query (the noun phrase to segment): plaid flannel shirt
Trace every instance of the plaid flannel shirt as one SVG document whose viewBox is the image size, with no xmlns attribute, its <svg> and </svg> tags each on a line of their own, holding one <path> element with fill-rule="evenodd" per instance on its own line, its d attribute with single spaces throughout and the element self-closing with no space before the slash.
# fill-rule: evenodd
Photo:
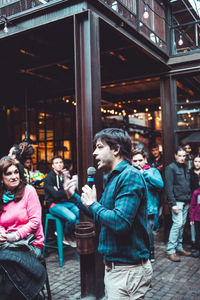
<svg viewBox="0 0 200 300">
<path fill-rule="evenodd" d="M 89 209 L 92 212 L 95 219 L 101 226 L 98 250 L 106 260 L 130 263 L 136 263 L 142 258 L 146 259 L 149 258 L 149 240 L 147 230 L 147 208 L 146 189 L 145 182 L 142 175 L 137 169 L 132 167 L 129 163 L 124 160 L 117 165 L 117 166 L 108 177 L 105 189 L 99 202 L 96 202 L 91 205 Z M 76 193 L 73 197 L 75 203 L 81 208 L 80 198 Z"/>
</svg>

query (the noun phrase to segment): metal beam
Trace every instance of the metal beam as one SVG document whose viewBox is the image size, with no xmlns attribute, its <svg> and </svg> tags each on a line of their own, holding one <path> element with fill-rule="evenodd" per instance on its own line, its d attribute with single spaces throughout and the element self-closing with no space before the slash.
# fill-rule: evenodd
<svg viewBox="0 0 200 300">
<path fill-rule="evenodd" d="M 53 22 L 59 21 L 83 12 L 87 9 L 86 1 L 67 1 L 59 2 L 61 1 L 56 2 L 52 1 L 38 8 L 31 9 L 14 15 L 8 18 L 8 32 L 6 33 L 2 30 L 0 30 L 0 39 L 7 38 L 14 35 L 33 29 L 38 28 L 44 25 L 49 24 Z"/>
</svg>

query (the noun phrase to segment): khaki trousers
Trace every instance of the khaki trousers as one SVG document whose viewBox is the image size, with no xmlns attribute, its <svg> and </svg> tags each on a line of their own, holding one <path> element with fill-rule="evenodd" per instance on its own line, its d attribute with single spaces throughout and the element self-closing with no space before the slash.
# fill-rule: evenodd
<svg viewBox="0 0 200 300">
<path fill-rule="evenodd" d="M 104 279 L 105 287 L 105 295 L 107 300 L 125 300 L 129 299 L 134 300 L 144 299 L 144 297 L 149 287 L 151 282 L 152 274 L 153 273 L 151 264 L 149 260 L 141 264 L 135 265 L 129 265 L 121 266 L 115 265 L 111 268 L 105 267 L 105 275 Z"/>
</svg>

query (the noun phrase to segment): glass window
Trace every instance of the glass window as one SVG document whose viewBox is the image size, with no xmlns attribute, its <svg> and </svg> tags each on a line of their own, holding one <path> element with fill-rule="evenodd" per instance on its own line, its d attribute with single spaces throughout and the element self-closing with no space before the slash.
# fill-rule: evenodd
<svg viewBox="0 0 200 300">
<path fill-rule="evenodd" d="M 178 105 L 177 108 L 177 125 L 178 129 L 185 129 L 200 128 L 200 104 L 191 103 L 193 104 L 191 105 L 186 105 L 188 104 L 182 105 Z"/>
</svg>

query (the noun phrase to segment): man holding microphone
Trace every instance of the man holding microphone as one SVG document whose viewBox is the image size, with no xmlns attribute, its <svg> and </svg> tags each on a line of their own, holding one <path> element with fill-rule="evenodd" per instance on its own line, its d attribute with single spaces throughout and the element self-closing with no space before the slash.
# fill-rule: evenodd
<svg viewBox="0 0 200 300">
<path fill-rule="evenodd" d="M 103 257 L 105 268 L 105 293 L 108 300 L 127 299 L 143 299 L 150 285 L 152 274 L 152 268 L 149 259 L 149 240 L 147 230 L 147 204 L 145 183 L 141 173 L 130 165 L 131 159 L 131 140 L 127 132 L 121 129 L 115 128 L 109 128 L 101 131 L 96 134 L 94 140 L 96 147 L 93 154 L 97 162 L 97 168 L 109 173 L 103 194 L 98 203 L 95 185 L 91 188 L 86 184 L 82 189 L 82 193 L 81 198 L 75 191 L 76 179 L 69 180 L 67 177 L 64 183 L 64 188 L 68 197 L 73 202 L 86 213 L 93 217 L 101 226 L 98 250 Z"/>
</svg>

